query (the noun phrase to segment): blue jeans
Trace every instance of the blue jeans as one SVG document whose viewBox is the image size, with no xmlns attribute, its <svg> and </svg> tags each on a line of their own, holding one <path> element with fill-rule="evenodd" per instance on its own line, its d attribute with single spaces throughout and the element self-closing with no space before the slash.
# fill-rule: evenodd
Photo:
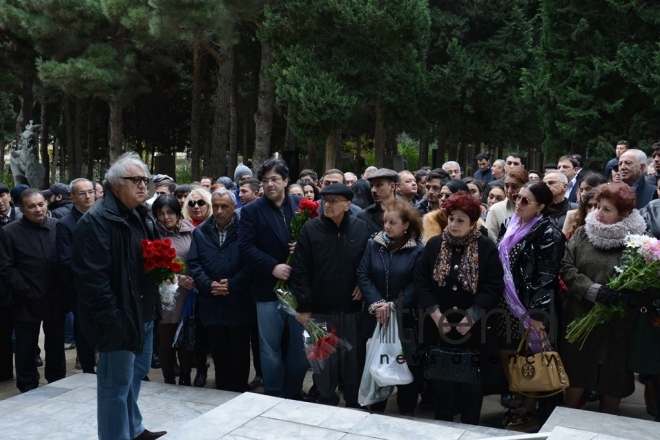
<svg viewBox="0 0 660 440">
<path fill-rule="evenodd" d="M 97 371 L 97 401 L 98 439 L 103 440 L 128 440 L 133 439 L 140 435 L 145 429 L 142 423 L 142 417 L 138 407 L 137 402 L 142 380 L 149 372 L 153 348 L 152 342 L 154 326 L 153 322 L 144 323 L 145 332 L 142 353 L 136 354 L 131 351 L 126 350 L 106 352 L 99 352 L 99 361 Z"/>
<path fill-rule="evenodd" d="M 72 344 L 76 343 L 74 332 L 74 316 L 72 312 L 68 312 L 65 316 L 64 335 L 64 340 L 65 344 Z"/>
<path fill-rule="evenodd" d="M 264 383 L 264 390 L 265 394 L 277 397 L 292 397 L 298 395 L 302 389 L 303 381 L 309 365 L 304 351 L 302 335 L 303 327 L 297 322 L 293 316 L 278 308 L 279 300 L 269 302 L 256 302 L 260 344 L 260 357 Z M 282 361 L 281 340 L 285 322 L 288 322 L 290 333 L 286 361 Z"/>
</svg>

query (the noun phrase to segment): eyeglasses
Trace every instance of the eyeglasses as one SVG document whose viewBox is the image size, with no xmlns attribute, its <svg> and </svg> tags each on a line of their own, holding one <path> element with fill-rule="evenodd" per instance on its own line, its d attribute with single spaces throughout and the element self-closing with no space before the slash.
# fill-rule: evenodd
<svg viewBox="0 0 660 440">
<path fill-rule="evenodd" d="M 88 195 L 93 195 L 97 192 L 94 190 L 90 190 L 88 191 L 82 191 L 75 193 L 79 196 L 82 197 Z"/>
<path fill-rule="evenodd" d="M 523 207 L 527 206 L 530 204 L 539 204 L 538 202 L 534 202 L 529 199 L 529 198 L 518 195 L 520 194 L 516 195 L 515 200 L 516 203 L 520 203 Z"/>
<path fill-rule="evenodd" d="M 206 205 L 206 202 L 202 199 L 198 199 L 200 200 L 189 200 L 188 202 L 188 206 L 192 208 L 193 207 L 196 205 L 200 207 L 202 207 Z"/>
<path fill-rule="evenodd" d="M 147 186 L 151 178 L 139 176 L 130 176 L 128 177 L 122 177 L 122 179 L 129 180 L 130 180 L 136 185 L 140 185 L 138 184 L 142 183 Z"/>
<path fill-rule="evenodd" d="M 262 179 L 262 183 L 263 185 L 267 185 L 270 183 L 276 183 L 283 180 L 281 177 L 273 177 L 269 178 L 266 178 Z"/>
</svg>

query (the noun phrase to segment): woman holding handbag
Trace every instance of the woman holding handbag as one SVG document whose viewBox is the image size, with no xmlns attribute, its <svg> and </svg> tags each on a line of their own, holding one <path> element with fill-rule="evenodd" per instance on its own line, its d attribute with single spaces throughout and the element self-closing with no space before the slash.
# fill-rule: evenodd
<svg viewBox="0 0 660 440">
<path fill-rule="evenodd" d="M 505 374 L 510 382 L 508 366 L 509 358 L 514 355 L 521 340 L 521 327 L 533 328 L 527 344 L 535 354 L 541 350 L 540 344 L 533 342 L 543 340 L 540 330 L 551 330 L 555 324 L 549 317 L 556 316 L 554 299 L 558 289 L 558 262 L 563 257 L 565 248 L 565 237 L 547 215 L 553 198 L 550 188 L 543 182 L 525 184 L 519 191 L 515 199 L 515 214 L 505 222 L 506 231 L 498 245 L 500 259 L 504 268 L 504 299 L 500 306 L 504 313 L 498 315 L 498 332 L 500 336 L 500 358 Z M 505 415 L 503 423 L 507 429 L 526 431 L 539 424 L 536 413 L 537 398 L 519 396 L 512 403 Z"/>
<path fill-rule="evenodd" d="M 481 212 L 480 204 L 467 192 L 460 191 L 448 198 L 444 207 L 447 214 L 448 225 L 441 234 L 430 239 L 416 267 L 414 276 L 419 308 L 424 309 L 431 319 L 431 332 L 425 324 L 424 337 L 431 339 L 434 335 L 440 347 L 463 350 L 480 350 L 474 361 L 484 382 L 499 377 L 498 371 L 490 363 L 485 354 L 489 343 L 497 338 L 490 330 L 496 327 L 487 324 L 487 312 L 495 308 L 499 302 L 503 291 L 503 272 L 495 244 L 476 228 Z M 460 402 L 461 419 L 463 423 L 478 424 L 483 400 L 482 383 L 458 383 L 449 378 L 445 380 L 440 378 L 433 380 L 435 419 L 453 422 L 455 400 Z M 432 363 L 441 361 L 430 357 L 427 362 Z"/>
<path fill-rule="evenodd" d="M 419 239 L 422 233 L 422 227 L 418 214 L 411 204 L 401 200 L 394 200 L 385 204 L 383 217 L 384 229 L 369 241 L 357 272 L 358 282 L 365 304 L 359 335 L 366 341 L 373 333 L 377 322 L 387 325 L 391 308 L 396 308 L 398 312 L 400 335 L 409 368 L 413 374 L 414 379 L 412 383 L 407 385 L 398 385 L 397 402 L 401 414 L 412 416 L 416 405 L 421 379 L 421 368 L 419 360 L 415 363 L 417 324 L 415 290 L 413 279 L 414 268 L 422 253 L 423 246 Z M 383 412 L 386 406 L 387 400 L 370 405 L 372 411 Z"/>
</svg>

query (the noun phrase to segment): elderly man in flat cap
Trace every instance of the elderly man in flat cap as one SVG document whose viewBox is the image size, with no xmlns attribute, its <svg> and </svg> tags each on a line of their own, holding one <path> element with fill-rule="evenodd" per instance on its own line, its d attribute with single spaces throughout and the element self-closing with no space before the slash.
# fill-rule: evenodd
<svg viewBox="0 0 660 440">
<path fill-rule="evenodd" d="M 385 168 L 381 168 L 371 174 L 367 179 L 371 185 L 371 193 L 375 203 L 366 208 L 358 214 L 358 218 L 363 220 L 367 225 L 371 234 L 375 234 L 379 232 L 383 229 L 383 211 L 382 206 L 389 201 L 396 197 L 396 186 L 399 180 L 399 176 L 397 172 L 393 170 Z"/>
<path fill-rule="evenodd" d="M 312 316 L 319 323 L 326 322 L 329 330 L 336 329 L 337 336 L 350 343 L 353 349 L 348 351 L 342 346 L 331 356 L 322 370 L 315 369 L 313 377 L 320 394 L 319 403 L 336 406 L 339 402 L 339 396 L 335 393 L 340 370 L 344 388 L 343 393 L 347 407 L 359 407 L 357 401 L 361 373 L 358 360 L 358 327 L 361 314 L 362 297 L 358 287 L 356 272 L 369 239 L 370 234 L 365 222 L 348 214 L 354 192 L 347 186 L 339 183 L 325 187 L 322 192 L 324 208 L 323 215 L 306 223 L 301 230 L 294 253 L 290 286 L 298 302 L 298 314 L 295 318 L 305 327 Z"/>
</svg>

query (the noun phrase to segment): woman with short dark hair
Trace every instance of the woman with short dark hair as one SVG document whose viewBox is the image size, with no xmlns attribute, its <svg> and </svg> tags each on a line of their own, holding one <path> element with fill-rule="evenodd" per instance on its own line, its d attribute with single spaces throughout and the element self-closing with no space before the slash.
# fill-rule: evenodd
<svg viewBox="0 0 660 440">
<path fill-rule="evenodd" d="M 175 334 L 182 316 L 187 297 L 188 291 L 196 288 L 195 283 L 186 270 L 186 274 L 178 276 L 179 287 L 174 303 L 170 305 L 162 303 L 160 313 L 162 317 L 158 328 L 160 342 L 159 347 L 159 357 L 165 383 L 176 384 L 174 370 L 178 356 L 180 368 L 179 384 L 191 386 L 191 370 L 193 363 L 194 353 L 185 349 L 184 347 L 174 348 Z M 192 239 L 193 226 L 183 218 L 181 206 L 175 195 L 160 195 L 152 205 L 152 214 L 156 220 L 155 224 L 162 237 L 171 239 L 178 258 L 186 262 Z"/>
<path fill-rule="evenodd" d="M 496 327 L 481 320 L 488 311 L 495 308 L 501 300 L 503 272 L 495 244 L 480 232 L 477 225 L 481 212 L 479 203 L 467 192 L 460 191 L 448 198 L 445 203 L 448 222 L 442 233 L 429 240 L 416 267 L 414 276 L 419 309 L 426 309 L 425 337 L 434 338 L 440 346 L 480 350 L 481 368 L 485 383 L 499 380 L 499 371 L 486 361 L 489 342 L 497 337 L 488 330 Z M 455 383 L 449 380 L 433 380 L 435 416 L 438 420 L 453 421 L 455 401 L 460 404 L 461 419 L 463 423 L 478 424 L 483 400 L 482 384 Z M 485 328 L 486 339 L 482 339 L 482 332 Z"/>
</svg>

